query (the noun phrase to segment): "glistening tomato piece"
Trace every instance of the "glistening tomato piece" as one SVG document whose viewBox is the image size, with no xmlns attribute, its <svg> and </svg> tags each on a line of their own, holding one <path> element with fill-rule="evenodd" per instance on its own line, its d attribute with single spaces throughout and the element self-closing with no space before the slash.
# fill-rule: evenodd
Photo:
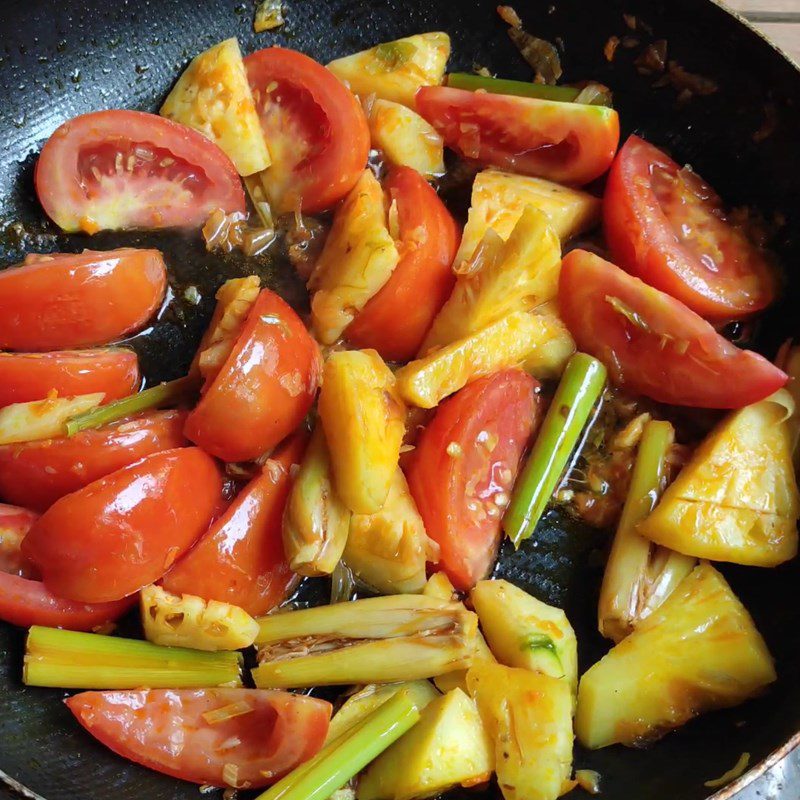
<svg viewBox="0 0 800 800">
<path fill-rule="evenodd" d="M 416 110 L 435 127 L 446 144 L 462 156 L 512 172 L 542 177 L 559 182 L 578 185 L 587 183 L 603 174 L 612 163 L 619 141 L 619 119 L 616 111 L 607 107 L 470 91 L 441 86 L 422 86 L 415 95 Z"/>
<path fill-rule="evenodd" d="M 615 263 L 655 287 L 675 297 L 701 316 L 711 320 L 728 320 L 750 315 L 766 307 L 775 296 L 775 278 L 761 251 L 750 241 L 742 230 L 727 219 L 721 200 L 711 187 L 687 167 L 683 168 L 657 148 L 636 136 L 631 136 L 619 152 L 609 175 L 603 206 L 605 232 Z"/>
<path fill-rule="evenodd" d="M 63 397 L 100 392 L 105 393 L 104 402 L 109 402 L 133 393 L 139 388 L 140 378 L 137 354 L 131 350 L 119 348 L 75 351 L 58 351 L 46 353 L 0 353 L 0 407 L 15 403 L 27 402 L 44 398 L 53 390 Z"/>
<path fill-rule="evenodd" d="M 761 400 L 783 386 L 789 378 L 786 374 L 758 354 L 738 348 L 717 333 L 711 325 L 676 299 L 648 285 L 592 253 L 574 249 L 563 259 L 559 285 L 559 306 L 562 317 L 581 350 L 590 353 L 605 363 L 614 382 L 634 394 L 642 394 L 664 403 L 706 408 L 738 408 Z"/>
<path fill-rule="evenodd" d="M 166 290 L 166 267 L 159 251 L 123 248 L 107 252 L 84 251 L 80 254 L 29 255 L 24 264 L 0 271 L 0 349 L 27 351 L 43 351 L 105 344 L 142 328 L 158 309 Z"/>
<path fill-rule="evenodd" d="M 21 576 L 30 577 L 36 572 L 31 565 L 27 563 L 20 551 L 21 543 L 30 528 L 39 516 L 36 512 L 17 506 L 0 503 L 0 572 Z"/>
<path fill-rule="evenodd" d="M 58 499 L 151 454 L 181 447 L 187 444 L 183 431 L 186 415 L 184 411 L 170 410 L 149 412 L 92 430 L 85 430 L 72 437 L 0 446 L 0 498 L 39 511 L 44 511 Z"/>
<path fill-rule="evenodd" d="M 449 296 L 455 281 L 451 266 L 460 242 L 460 232 L 453 218 L 434 190 L 419 173 L 408 167 L 399 167 L 392 170 L 384 186 L 389 204 L 396 203 L 399 237 L 398 245 L 400 260 L 388 281 L 366 305 L 346 330 L 345 336 L 354 347 L 376 349 L 386 361 L 406 361 L 415 357 L 435 316 Z"/>
<path fill-rule="evenodd" d="M 266 289 L 261 291 L 230 355 L 187 419 L 185 430 L 187 437 L 208 452 L 226 461 L 242 461 L 254 459 L 279 443 L 297 427 L 310 409 L 319 383 L 320 371 L 319 348 L 294 310 L 272 291 Z"/>
<path fill-rule="evenodd" d="M 521 458 L 539 418 L 538 383 L 522 370 L 513 369 L 499 372 L 476 381 L 446 400 L 439 406 L 433 419 L 422 432 L 406 465 L 408 483 L 428 534 L 440 547 L 439 569 L 443 569 L 458 590 L 467 591 L 488 574 L 495 560 L 501 536 L 501 520 L 517 474 Z"/>
<path fill-rule="evenodd" d="M 203 225 L 212 210 L 220 208 L 227 212 L 246 211 L 243 189 L 234 165 L 217 145 L 196 131 L 155 114 L 125 110 L 110 110 L 81 115 L 62 124 L 46 142 L 36 165 L 34 178 L 37 194 L 46 213 L 65 231 L 94 233 L 103 229 L 190 227 Z"/>
<path fill-rule="evenodd" d="M 273 210 L 282 213 L 300 208 L 307 212 L 321 211 L 330 207 L 347 194 L 355 184 L 366 163 L 370 146 L 368 123 L 358 100 L 330 71 L 309 57 L 295 51 L 271 46 L 247 56 L 244 62 L 264 135 L 272 158 L 272 165 L 259 176 Z"/>
<path fill-rule="evenodd" d="M 239 606 L 253 616 L 261 616 L 284 600 L 297 579 L 286 562 L 282 541 L 282 518 L 291 484 L 291 467 L 301 461 L 307 437 L 302 433 L 293 437 L 269 459 L 261 474 L 251 480 L 199 541 L 163 578 L 162 584 L 168 591 L 178 594 L 186 593 Z"/>
<path fill-rule="evenodd" d="M 311 697 L 279 691 L 237 688 L 215 688 L 211 689 L 84 692 L 67 699 L 66 704 L 89 733 L 120 756 L 178 779 L 220 787 L 231 786 L 225 780 L 235 779 L 236 785 L 257 788 L 270 784 L 313 756 L 321 749 L 327 734 L 331 710 L 329 702 Z M 221 709 L 224 718 L 218 720 L 212 715 Z M 232 708 L 239 713 L 224 717 Z"/>
<path fill-rule="evenodd" d="M 197 448 L 184 448 L 151 455 L 58 500 L 34 525 L 23 541 L 22 552 L 40 570 L 46 587 L 57 595 L 82 602 L 95 603 L 120 599 L 159 579 L 206 529 L 217 507 L 223 481 L 213 459 Z"/>
</svg>

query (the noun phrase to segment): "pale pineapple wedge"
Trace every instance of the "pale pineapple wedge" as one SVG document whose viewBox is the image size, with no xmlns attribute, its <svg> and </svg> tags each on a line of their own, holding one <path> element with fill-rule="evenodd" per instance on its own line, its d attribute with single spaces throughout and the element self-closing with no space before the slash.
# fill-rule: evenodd
<svg viewBox="0 0 800 800">
<path fill-rule="evenodd" d="M 579 687 L 576 726 L 577 737 L 584 746 L 594 749 L 617 743 L 636 746 L 656 739 L 704 711 L 736 705 L 759 692 L 776 678 L 772 658 L 753 621 L 724 579 L 712 566 L 703 561 L 686 577 L 669 597 L 628 636 L 582 676 Z"/>
<path fill-rule="evenodd" d="M 523 669 L 494 664 L 481 663 L 468 670 L 467 681 L 471 696 L 475 699 L 484 725 L 493 743 L 498 784 L 505 800 L 554 800 L 573 786 L 571 775 L 573 740 L 572 715 L 572 696 L 567 682 L 557 678 Z"/>
<path fill-rule="evenodd" d="M 217 44 L 194 58 L 177 82 L 160 109 L 161 115 L 199 131 L 218 145 L 230 158 L 240 175 L 247 176 L 268 168 L 271 161 L 251 92 L 237 39 L 231 38 Z"/>
<path fill-rule="evenodd" d="M 411 167 L 428 179 L 444 175 L 443 140 L 433 127 L 417 113 L 406 106 L 379 98 L 374 100 L 369 110 L 368 117 L 372 146 L 381 150 L 386 158 L 391 164 Z"/>
<path fill-rule="evenodd" d="M 0 409 L 0 445 L 22 442 L 44 440 L 66 436 L 66 423 L 71 418 L 91 410 L 99 406 L 105 396 L 103 392 L 80 395 L 73 397 L 59 397 L 53 391 L 47 399 L 11 404 Z"/>
<path fill-rule="evenodd" d="M 516 175 L 488 168 L 477 175 L 473 184 L 470 209 L 459 250 L 454 261 L 454 266 L 458 271 L 472 256 L 488 229 L 492 229 L 504 240 L 509 237 L 526 206 L 531 206 L 545 214 L 557 236 L 564 241 L 593 227 L 600 219 L 601 200 L 586 193 L 538 178 Z"/>
<path fill-rule="evenodd" d="M 416 593 L 422 590 L 426 581 L 426 562 L 438 562 L 438 547 L 428 536 L 401 469 L 397 467 L 391 482 L 388 494 L 382 507 L 374 514 L 352 514 L 343 560 L 358 579 L 380 594 Z"/>
<path fill-rule="evenodd" d="M 561 260 L 560 242 L 543 213 L 526 205 L 506 242 L 491 228 L 487 231 L 477 251 L 480 255 L 470 260 L 466 269 L 457 277 L 455 286 L 449 298 L 437 315 L 419 352 L 424 353 L 470 335 L 509 313 L 520 310 L 529 310 L 555 298 L 557 291 Z"/>
<path fill-rule="evenodd" d="M 470 592 L 470 600 L 478 615 L 481 628 L 492 652 L 499 662 L 507 666 L 526 669 L 565 680 L 574 698 L 577 691 L 577 640 L 573 629 L 563 611 L 540 601 L 520 588 L 504 580 L 482 580 Z"/>
<path fill-rule="evenodd" d="M 398 249 L 387 227 L 387 215 L 383 190 L 371 170 L 367 168 L 336 212 L 332 227 L 308 284 L 309 290 L 313 292 L 311 307 L 312 324 L 316 337 L 322 344 L 334 344 L 356 315 L 390 278 L 399 261 Z"/>
<path fill-rule="evenodd" d="M 798 548 L 797 521 L 800 503 L 792 459 L 793 435 L 789 420 L 795 404 L 785 389 L 771 397 L 731 413 L 703 441 L 654 509 L 637 527 L 638 533 L 659 544 L 687 555 L 754 566 L 772 567 L 793 558 Z"/>
<path fill-rule="evenodd" d="M 577 349 L 575 341 L 559 315 L 556 301 L 552 300 L 541 305 L 532 312 L 535 316 L 544 318 L 544 324 L 550 335 L 536 347 L 531 352 L 522 364 L 523 369 L 542 380 L 560 378 L 569 360 Z"/>
<path fill-rule="evenodd" d="M 494 753 L 474 701 L 458 688 L 431 701 L 422 711 L 419 722 L 393 745 L 372 762 L 360 778 L 356 796 L 358 800 L 412 800 L 437 796 L 455 786 L 474 786 L 488 781 L 494 768 Z"/>
<path fill-rule="evenodd" d="M 348 508 L 356 514 L 372 514 L 380 510 L 386 500 L 398 465 L 399 455 L 405 428 L 405 408 L 396 391 L 394 375 L 375 350 L 339 351 L 331 354 L 324 366 L 322 387 L 319 397 L 318 408 L 328 447 L 337 493 Z"/>
<path fill-rule="evenodd" d="M 379 98 L 414 107 L 414 95 L 421 86 L 441 84 L 450 51 L 450 40 L 448 34 L 441 32 L 428 32 L 380 44 L 372 48 L 331 62 L 326 66 L 355 93 L 364 97 L 373 94 Z"/>
<path fill-rule="evenodd" d="M 543 377 L 560 371 L 571 353 L 566 354 L 565 335 L 572 341 L 563 324 L 556 317 L 517 310 L 466 337 L 448 344 L 404 366 L 396 372 L 397 388 L 402 398 L 410 404 L 424 408 L 433 408 L 443 399 L 473 381 L 500 369 L 522 365 L 536 377 Z"/>
<path fill-rule="evenodd" d="M 247 612 L 235 605 L 190 595 L 174 595 L 155 585 L 150 585 L 141 590 L 140 597 L 141 617 L 146 640 L 158 645 L 180 647 L 208 651 L 237 650 L 253 645 L 260 626 Z"/>
</svg>

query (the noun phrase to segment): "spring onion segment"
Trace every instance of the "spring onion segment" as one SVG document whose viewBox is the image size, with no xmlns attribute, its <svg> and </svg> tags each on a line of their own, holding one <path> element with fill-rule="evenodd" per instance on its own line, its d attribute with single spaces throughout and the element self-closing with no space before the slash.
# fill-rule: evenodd
<svg viewBox="0 0 800 800">
<path fill-rule="evenodd" d="M 503 520 L 504 531 L 516 546 L 531 535 L 560 480 L 569 458 L 604 387 L 607 373 L 602 363 L 584 353 L 576 353 L 569 361 L 550 406 L 533 449 L 517 482 L 511 502 Z"/>
<path fill-rule="evenodd" d="M 491 93 L 517 96 L 565 102 L 573 102 L 579 95 L 581 90 L 573 87 L 550 85 L 506 79 L 501 79 L 466 73 L 448 73 L 445 84 L 450 87 L 472 91 L 480 90 Z"/>
</svg>

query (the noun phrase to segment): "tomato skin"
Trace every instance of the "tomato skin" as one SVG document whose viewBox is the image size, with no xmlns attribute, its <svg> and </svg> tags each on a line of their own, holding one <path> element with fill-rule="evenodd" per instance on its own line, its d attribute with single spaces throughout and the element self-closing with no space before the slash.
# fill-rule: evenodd
<svg viewBox="0 0 800 800">
<path fill-rule="evenodd" d="M 160 228 L 201 226 L 216 207 L 228 212 L 246 211 L 244 191 L 233 163 L 217 145 L 197 131 L 154 114 L 127 110 L 108 110 L 81 115 L 62 124 L 45 143 L 35 168 L 34 181 L 39 200 L 48 216 L 65 231 L 93 233 L 103 229 Z"/>
<path fill-rule="evenodd" d="M 712 189 L 693 173 L 687 175 L 691 183 L 685 183 L 679 165 L 651 144 L 632 134 L 621 149 L 609 174 L 603 205 L 604 229 L 614 262 L 630 273 L 681 301 L 698 314 L 710 320 L 721 321 L 748 316 L 766 307 L 774 298 L 776 288 L 774 276 L 761 253 L 741 232 L 724 222 L 721 202 Z M 682 233 L 687 228 L 700 234 L 701 242 Z M 705 265 L 709 258 L 714 262 L 713 270 Z"/>
<path fill-rule="evenodd" d="M 434 126 L 449 147 L 464 157 L 512 172 L 543 177 L 553 181 L 582 186 L 602 175 L 612 163 L 619 141 L 619 117 L 615 110 L 605 107 L 471 91 L 442 86 L 423 86 L 415 94 L 415 103 L 418 113 Z"/>
<path fill-rule="evenodd" d="M 320 699 L 286 692 L 243 688 L 200 689 L 83 692 L 66 699 L 67 706 L 89 733 L 120 756 L 176 778 L 196 783 L 224 787 L 223 770 L 226 763 L 238 767 L 237 782 L 255 788 L 269 785 L 317 753 L 325 742 L 332 706 Z M 207 722 L 202 715 L 235 703 L 247 703 L 252 711 L 213 724 Z M 234 737 L 241 742 L 234 747 L 222 747 Z"/>
<path fill-rule="evenodd" d="M 573 250 L 563 258 L 559 287 L 559 307 L 562 318 L 576 340 L 578 348 L 593 355 L 605 363 L 614 382 L 635 394 L 642 394 L 664 403 L 702 408 L 737 408 L 762 400 L 787 383 L 788 376 L 760 355 L 738 348 L 718 334 L 711 325 L 674 298 L 651 287 L 612 264 L 587 251 Z M 637 325 L 612 305 L 612 301 L 625 305 L 628 314 L 636 314 L 641 322 Z"/>
<path fill-rule="evenodd" d="M 254 459 L 276 445 L 297 428 L 311 407 L 319 383 L 321 362 L 318 346 L 295 311 L 272 291 L 265 289 L 260 292 L 231 354 L 188 418 L 185 429 L 186 436 L 206 451 L 225 461 L 244 461 Z"/>
<path fill-rule="evenodd" d="M 45 398 L 53 390 L 63 397 L 99 392 L 105 392 L 104 403 L 132 394 L 138 389 L 141 380 L 136 352 L 121 348 L 39 353 L 0 353 L 0 407 L 15 403 L 26 402 Z"/>
<path fill-rule="evenodd" d="M 537 382 L 521 369 L 508 369 L 479 379 L 440 404 L 433 419 L 422 432 L 404 468 L 411 491 L 428 533 L 440 546 L 439 569 L 444 570 L 457 590 L 468 591 L 488 573 L 496 557 L 501 537 L 501 519 L 518 471 L 521 457 L 539 420 L 540 408 Z M 498 442 L 490 449 L 494 436 Z"/>
<path fill-rule="evenodd" d="M 311 213 L 329 208 L 345 196 L 354 186 L 366 164 L 370 147 L 369 127 L 363 110 L 355 95 L 327 69 L 309 57 L 293 50 L 277 47 L 271 47 L 254 52 L 243 60 L 273 164 L 266 173 L 271 191 L 270 203 L 277 214 L 292 211 L 299 205 L 302 211 Z"/>
<path fill-rule="evenodd" d="M 239 606 L 255 617 L 265 614 L 285 599 L 298 579 L 285 560 L 282 539 L 282 517 L 291 486 L 290 470 L 293 464 L 300 464 L 307 441 L 305 433 L 294 436 L 275 453 L 261 473 L 245 486 L 225 512 L 216 519 L 207 532 L 186 555 L 177 562 L 161 581 L 167 591 L 178 594 L 186 593 Z"/>
<path fill-rule="evenodd" d="M 84 251 L 80 254 L 59 254 L 30 257 L 21 265 L 0 271 L 0 349 L 24 351 L 41 351 L 102 345 L 142 328 L 162 303 L 166 287 L 166 267 L 159 251 L 123 248 L 107 252 Z"/>
<path fill-rule="evenodd" d="M 35 577 L 35 572 L 22 556 L 20 550 L 22 540 L 39 516 L 36 512 L 17 506 L 0 503 L 0 573 L 6 573 L 26 577 Z"/>
<path fill-rule="evenodd" d="M 185 446 L 188 442 L 183 435 L 186 413 L 181 410 L 149 412 L 96 429 L 83 431 L 73 437 L 0 446 L 0 497 L 17 504 L 39 511 L 44 511 L 60 498 L 151 454 Z"/>
<path fill-rule="evenodd" d="M 45 586 L 57 595 L 82 602 L 95 603 L 118 600 L 159 579 L 179 556 L 183 554 L 206 529 L 217 506 L 223 480 L 213 459 L 197 448 L 183 448 L 150 455 L 58 500 L 34 525 L 23 541 L 22 552 L 41 572 Z"/>
<path fill-rule="evenodd" d="M 354 347 L 376 349 L 386 361 L 408 361 L 415 357 L 434 318 L 449 296 L 456 280 L 451 267 L 460 243 L 460 231 L 455 221 L 434 190 L 419 173 L 408 167 L 395 167 L 384 185 L 388 198 L 396 200 L 400 230 L 400 261 L 388 281 L 366 305 L 347 328 L 345 336 Z"/>
</svg>

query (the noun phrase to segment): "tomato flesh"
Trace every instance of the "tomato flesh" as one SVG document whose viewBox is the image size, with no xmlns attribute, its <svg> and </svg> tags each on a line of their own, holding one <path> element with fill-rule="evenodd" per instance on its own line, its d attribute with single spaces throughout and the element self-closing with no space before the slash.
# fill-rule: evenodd
<svg viewBox="0 0 800 800">
<path fill-rule="evenodd" d="M 511 368 L 475 381 L 441 404 L 434 417 L 421 434 L 405 468 L 410 489 L 429 535 L 440 547 L 439 569 L 443 569 L 458 590 L 467 591 L 486 576 L 495 560 L 501 537 L 501 518 L 508 503 L 522 455 L 538 422 L 540 411 L 537 382 L 521 370 Z"/>
<path fill-rule="evenodd" d="M 759 355 L 738 348 L 717 333 L 711 325 L 674 298 L 648 285 L 592 253 L 575 249 L 563 258 L 559 286 L 559 308 L 564 321 L 577 342 L 578 348 L 592 354 L 605 363 L 614 382 L 631 393 L 644 395 L 665 403 L 703 408 L 737 408 L 759 401 L 785 385 L 789 376 Z"/>
<path fill-rule="evenodd" d="M 38 519 L 39 514 L 21 507 L 0 503 L 0 572 L 23 577 L 36 577 L 34 568 L 23 557 L 20 550 L 22 541 L 32 525 Z"/>
<path fill-rule="evenodd" d="M 269 785 L 317 753 L 324 744 L 332 708 L 326 701 L 287 692 L 239 688 L 83 692 L 69 698 L 64 702 L 89 733 L 118 755 L 178 779 L 220 787 L 227 787 L 225 765 L 234 765 L 236 786 L 257 788 Z M 232 706 L 251 710 L 220 721 L 209 722 L 203 715 Z"/>
</svg>

